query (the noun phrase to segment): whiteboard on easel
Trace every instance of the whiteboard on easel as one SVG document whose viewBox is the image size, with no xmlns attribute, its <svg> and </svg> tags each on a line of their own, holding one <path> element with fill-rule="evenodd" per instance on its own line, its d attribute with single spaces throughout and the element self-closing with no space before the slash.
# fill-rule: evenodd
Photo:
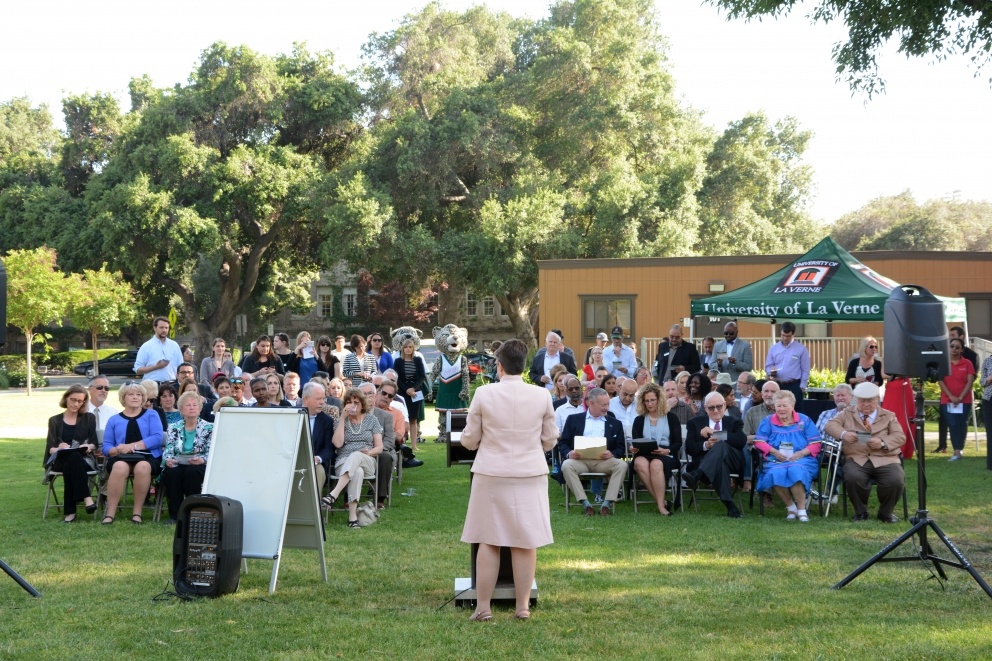
<svg viewBox="0 0 992 661">
<path fill-rule="evenodd" d="M 323 547 L 323 529 L 314 474 L 313 454 L 307 415 L 304 409 L 282 408 L 231 408 L 221 409 L 217 414 L 202 490 L 206 494 L 220 495 L 240 501 L 244 510 L 243 557 L 275 560 L 270 593 L 274 588 L 282 546 L 318 550 L 325 581 L 326 575 Z"/>
</svg>

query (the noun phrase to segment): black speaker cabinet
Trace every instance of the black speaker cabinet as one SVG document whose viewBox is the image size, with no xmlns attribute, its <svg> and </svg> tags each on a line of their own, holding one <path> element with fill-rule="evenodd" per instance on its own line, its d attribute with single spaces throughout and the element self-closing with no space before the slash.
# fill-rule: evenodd
<svg viewBox="0 0 992 661">
<path fill-rule="evenodd" d="M 923 378 L 932 381 L 943 379 L 950 371 L 948 335 L 944 313 L 943 303 L 923 287 L 915 285 L 904 285 L 893 289 L 884 307 L 884 333 L 885 345 L 884 368 L 886 373 L 899 376 Z"/>
<path fill-rule="evenodd" d="M 7 296 L 7 275 L 2 260 L 0 260 L 0 347 L 5 346 L 6 336 L 6 318 Z"/>
<path fill-rule="evenodd" d="M 173 554 L 173 577 L 177 592 L 182 595 L 215 597 L 236 591 L 239 585 L 243 543 L 243 510 L 241 502 L 220 496 L 208 495 L 197 495 L 185 498 L 181 504 L 175 530 Z"/>
</svg>

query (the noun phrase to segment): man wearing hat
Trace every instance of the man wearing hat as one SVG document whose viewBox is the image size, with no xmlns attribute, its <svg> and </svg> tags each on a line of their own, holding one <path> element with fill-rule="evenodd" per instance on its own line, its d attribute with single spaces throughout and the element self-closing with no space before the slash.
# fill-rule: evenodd
<svg viewBox="0 0 992 661">
<path fill-rule="evenodd" d="M 620 325 L 611 328 L 612 346 L 603 349 L 603 365 L 615 377 L 625 376 L 633 378 L 637 368 L 636 356 L 632 350 L 623 343 L 623 329 Z"/>
<path fill-rule="evenodd" d="M 824 431 L 841 442 L 845 461 L 843 470 L 845 489 L 855 511 L 854 521 L 869 520 L 867 507 L 871 479 L 876 481 L 879 504 L 877 518 L 884 523 L 896 523 L 899 519 L 893 515 L 893 511 L 905 487 L 905 475 L 899 458 L 901 446 L 906 442 L 906 437 L 895 414 L 880 407 L 880 388 L 872 382 L 862 382 L 854 390 L 855 404 L 837 415 L 826 424 Z"/>
</svg>

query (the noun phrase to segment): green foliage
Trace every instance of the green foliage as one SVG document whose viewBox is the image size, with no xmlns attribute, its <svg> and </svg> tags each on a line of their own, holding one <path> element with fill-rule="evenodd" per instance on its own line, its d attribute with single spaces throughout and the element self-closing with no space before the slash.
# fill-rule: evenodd
<svg viewBox="0 0 992 661">
<path fill-rule="evenodd" d="M 98 335 L 118 335 L 124 327 L 138 320 L 138 310 L 134 302 L 135 297 L 131 286 L 124 281 L 120 273 L 106 271 L 105 265 L 98 270 L 84 270 L 81 275 L 72 274 L 71 281 L 73 294 L 68 301 L 68 314 L 76 328 L 88 330 L 91 337 L 93 349 L 90 356 L 95 362 L 95 372 L 99 374 L 98 345 Z"/>
<path fill-rule="evenodd" d="M 0 390 L 4 390 L 9 388 L 10 384 L 8 374 L 1 364 L 0 367 Z"/>
<path fill-rule="evenodd" d="M 897 2 L 893 0 L 818 0 L 807 17 L 813 22 L 843 21 L 848 29 L 848 41 L 834 45 L 833 58 L 837 65 L 837 75 L 845 78 L 853 90 L 861 89 L 869 94 L 884 91 L 884 81 L 879 73 L 877 58 L 883 47 L 891 40 L 898 40 L 898 51 L 909 57 L 929 56 L 934 60 L 941 60 L 952 54 L 967 54 L 979 69 L 988 63 L 992 52 L 992 5 L 986 0 L 932 0 L 928 2 Z M 788 15 L 797 3 L 793 0 L 707 0 L 711 4 L 727 9 L 730 18 L 761 19 L 765 16 Z"/>
<path fill-rule="evenodd" d="M 21 388 L 26 386 L 28 378 L 28 372 L 25 370 L 3 370 L 5 380 L 8 388 Z M 33 371 L 31 373 L 31 384 L 33 388 L 41 388 L 50 385 L 49 379 Z"/>
<path fill-rule="evenodd" d="M 830 230 L 831 235 L 847 250 L 988 251 L 992 242 L 992 203 L 984 202 L 937 199 L 918 204 L 908 190 L 898 195 L 875 198 L 858 210 L 841 216 Z"/>
</svg>

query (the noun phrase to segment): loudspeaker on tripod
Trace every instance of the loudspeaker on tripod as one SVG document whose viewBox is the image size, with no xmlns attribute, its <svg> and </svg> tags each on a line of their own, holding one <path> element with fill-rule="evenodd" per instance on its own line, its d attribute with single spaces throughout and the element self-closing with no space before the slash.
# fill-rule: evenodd
<svg viewBox="0 0 992 661">
<path fill-rule="evenodd" d="M 185 595 L 215 597 L 236 591 L 239 585 L 243 543 L 243 510 L 241 502 L 221 496 L 207 495 L 196 495 L 185 498 L 181 504 L 175 529 L 173 557 L 173 578 L 177 593 Z"/>
<path fill-rule="evenodd" d="M 923 287 L 915 285 L 904 285 L 893 289 L 884 307 L 885 372 L 892 375 L 921 378 L 933 381 L 941 380 L 950 373 L 948 334 L 945 321 L 943 303 Z"/>
</svg>

